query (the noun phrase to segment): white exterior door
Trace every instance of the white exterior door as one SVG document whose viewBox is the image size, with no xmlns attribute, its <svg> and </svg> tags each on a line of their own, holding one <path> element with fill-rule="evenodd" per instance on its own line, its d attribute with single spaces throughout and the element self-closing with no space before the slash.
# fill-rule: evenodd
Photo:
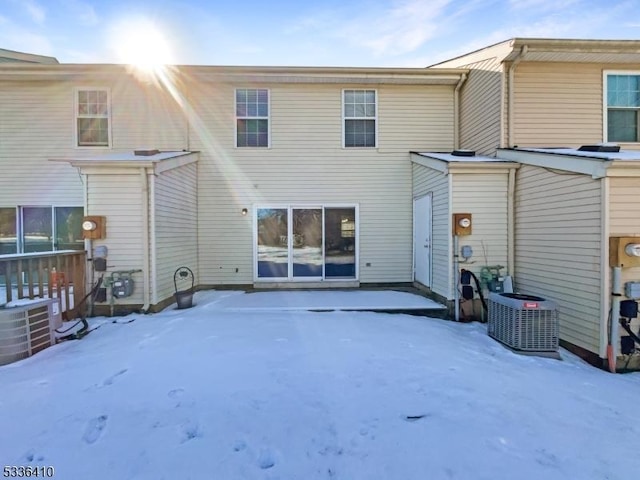
<svg viewBox="0 0 640 480">
<path fill-rule="evenodd" d="M 413 212 L 414 216 L 413 220 L 414 228 L 414 280 L 428 287 L 431 287 L 431 253 L 432 249 L 431 244 L 432 206 L 432 197 L 430 193 L 429 195 L 414 199 Z"/>
</svg>

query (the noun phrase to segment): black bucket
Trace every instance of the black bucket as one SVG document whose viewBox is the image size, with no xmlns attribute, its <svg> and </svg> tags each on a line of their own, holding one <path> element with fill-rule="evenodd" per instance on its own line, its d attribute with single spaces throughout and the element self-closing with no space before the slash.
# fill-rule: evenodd
<svg viewBox="0 0 640 480">
<path fill-rule="evenodd" d="M 177 269 L 174 274 L 175 299 L 176 299 L 178 309 L 184 309 L 193 307 L 194 284 L 194 276 L 192 270 L 184 266 Z M 178 280 L 183 284 L 190 282 L 190 288 L 183 290 L 178 290 Z"/>
</svg>

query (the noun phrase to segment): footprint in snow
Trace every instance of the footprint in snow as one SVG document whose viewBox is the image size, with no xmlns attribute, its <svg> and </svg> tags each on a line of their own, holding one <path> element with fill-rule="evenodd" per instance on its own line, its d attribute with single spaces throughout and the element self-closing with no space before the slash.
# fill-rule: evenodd
<svg viewBox="0 0 640 480">
<path fill-rule="evenodd" d="M 24 457 L 23 457 L 26 463 L 39 462 L 43 462 L 45 458 L 43 455 L 37 455 L 33 449 L 31 449 L 25 453 Z"/>
<path fill-rule="evenodd" d="M 234 452 L 239 452 L 245 450 L 247 447 L 246 442 L 243 441 L 243 440 L 239 440 L 235 442 L 233 448 Z"/>
<path fill-rule="evenodd" d="M 167 394 L 167 396 L 171 398 L 177 398 L 181 397 L 184 393 L 185 392 L 184 389 L 180 388 L 170 390 Z"/>
<path fill-rule="evenodd" d="M 92 444 L 96 442 L 101 436 L 106 426 L 108 415 L 101 415 L 90 420 L 87 424 L 83 438 L 84 442 L 88 444 Z"/>
<path fill-rule="evenodd" d="M 190 420 L 181 425 L 181 434 L 182 438 L 180 443 L 185 443 L 189 441 L 197 438 L 201 438 L 203 435 L 200 429 L 198 422 Z"/>
<path fill-rule="evenodd" d="M 271 452 L 267 449 L 263 449 L 260 453 L 258 459 L 258 465 L 260 469 L 267 469 L 271 468 L 275 466 L 275 460 Z"/>
<path fill-rule="evenodd" d="M 102 384 L 103 386 L 107 386 L 112 385 L 115 379 L 120 376 L 124 374 L 129 370 L 125 368 L 112 375 L 104 380 Z"/>
</svg>

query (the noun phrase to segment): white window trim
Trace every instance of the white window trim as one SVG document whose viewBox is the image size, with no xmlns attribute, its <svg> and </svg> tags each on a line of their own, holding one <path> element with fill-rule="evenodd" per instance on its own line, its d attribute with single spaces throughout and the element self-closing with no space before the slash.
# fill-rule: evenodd
<svg viewBox="0 0 640 480">
<path fill-rule="evenodd" d="M 271 90 L 267 88 L 245 87 L 239 87 L 234 89 L 233 107 L 234 109 L 234 147 L 237 149 L 270 149 L 271 147 L 271 102 Z M 266 90 L 267 94 L 267 102 L 268 114 L 266 117 L 262 116 L 249 116 L 241 117 L 237 116 L 237 94 L 238 90 Z M 243 119 L 250 120 L 267 120 L 268 129 L 267 130 L 268 139 L 267 146 L 238 146 L 238 133 L 237 129 L 238 121 Z"/>
<path fill-rule="evenodd" d="M 111 89 L 107 87 L 87 86 L 81 86 L 79 87 L 75 87 L 73 92 L 74 96 L 73 106 L 74 110 L 73 115 L 73 120 L 74 124 L 73 129 L 74 133 L 73 146 L 76 149 L 112 149 L 112 116 L 111 93 Z M 79 104 L 78 99 L 80 91 L 105 91 L 107 94 L 107 98 L 108 112 L 106 117 L 108 121 L 108 146 L 98 145 L 94 146 L 88 145 L 79 145 L 78 128 L 78 118 L 90 118 L 89 116 L 85 117 L 80 117 L 78 112 Z"/>
<path fill-rule="evenodd" d="M 354 150 L 378 148 L 379 142 L 378 125 L 379 127 L 378 116 L 378 110 L 379 98 L 377 89 L 365 88 L 344 88 L 341 92 L 341 104 L 342 126 L 342 148 L 348 150 Z M 375 145 L 370 147 L 346 147 L 345 136 L 346 132 L 345 125 L 347 119 L 354 120 L 374 120 L 375 124 Z M 375 113 L 374 117 L 345 117 L 345 91 L 373 91 L 375 96 Z"/>
<path fill-rule="evenodd" d="M 629 75 L 640 76 L 640 71 L 636 70 L 603 70 L 603 93 L 602 97 L 603 101 L 603 132 L 602 137 L 604 142 L 608 142 L 608 108 L 609 110 L 608 101 L 608 75 Z M 640 131 L 638 135 L 639 141 L 637 142 L 619 142 L 617 143 L 636 144 L 640 143 Z M 636 110 L 640 111 L 640 106 Z M 640 113 L 639 115 L 639 121 L 640 119 Z"/>
<path fill-rule="evenodd" d="M 252 210 L 253 252 L 253 277 L 254 283 L 304 283 L 323 282 L 332 283 L 359 282 L 360 246 L 360 227 L 359 204 L 355 203 L 300 203 L 278 204 L 265 203 L 263 204 L 254 204 Z M 323 210 L 322 235 L 323 273 L 322 278 L 316 277 L 293 277 L 292 272 L 292 263 L 289 261 L 288 270 L 289 277 L 278 277 L 264 278 L 258 277 L 258 252 L 257 211 L 264 208 L 275 209 L 287 209 L 287 213 L 288 225 L 291 225 L 292 215 L 293 209 L 302 208 L 317 208 Z M 355 278 L 326 278 L 324 270 L 324 261 L 325 231 L 324 212 L 326 208 L 354 208 L 355 216 L 355 233 L 356 237 L 355 248 Z M 288 235 L 288 253 L 290 259 L 291 257 L 292 245 L 291 232 L 289 228 Z"/>
</svg>

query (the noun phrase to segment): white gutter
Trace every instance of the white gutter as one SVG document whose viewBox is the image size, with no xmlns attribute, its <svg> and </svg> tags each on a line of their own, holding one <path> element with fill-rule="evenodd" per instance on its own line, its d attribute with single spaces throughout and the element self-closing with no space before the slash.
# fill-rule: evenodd
<svg viewBox="0 0 640 480">
<path fill-rule="evenodd" d="M 148 176 L 149 194 L 149 233 L 150 269 L 151 299 L 151 303 L 154 305 L 158 303 L 157 276 L 157 263 L 156 240 L 156 218 L 155 214 L 156 210 L 155 205 L 155 174 L 153 170 L 149 170 Z"/>
<path fill-rule="evenodd" d="M 454 92 L 454 149 L 460 148 L 460 91 L 467 78 L 467 74 L 463 73 L 460 78 L 460 79 L 456 85 Z"/>
<path fill-rule="evenodd" d="M 514 147 L 515 139 L 513 132 L 514 120 L 514 78 L 515 70 L 517 66 L 527 53 L 528 49 L 528 45 L 523 45 L 520 51 L 509 67 L 508 74 L 508 130 L 507 134 L 508 142 L 508 147 Z"/>
<path fill-rule="evenodd" d="M 509 169 L 508 184 L 507 211 L 507 274 L 513 277 L 515 276 L 515 215 L 514 211 L 515 197 L 516 168 Z"/>
<path fill-rule="evenodd" d="M 150 259 L 149 236 L 149 185 L 146 168 L 140 168 L 140 175 L 142 186 L 142 243 L 143 273 L 143 296 L 144 304 L 142 308 L 142 313 L 147 313 L 150 305 L 150 283 L 149 279 L 150 275 Z"/>
<path fill-rule="evenodd" d="M 606 177 L 600 180 L 601 194 L 601 217 L 600 221 L 601 229 L 600 243 L 601 241 L 600 270 L 600 305 L 599 354 L 600 358 L 606 358 L 609 335 L 609 330 L 608 319 L 611 302 L 611 276 L 612 270 L 609 265 L 609 251 L 610 217 L 609 203 L 610 191 L 610 179 Z"/>
</svg>

